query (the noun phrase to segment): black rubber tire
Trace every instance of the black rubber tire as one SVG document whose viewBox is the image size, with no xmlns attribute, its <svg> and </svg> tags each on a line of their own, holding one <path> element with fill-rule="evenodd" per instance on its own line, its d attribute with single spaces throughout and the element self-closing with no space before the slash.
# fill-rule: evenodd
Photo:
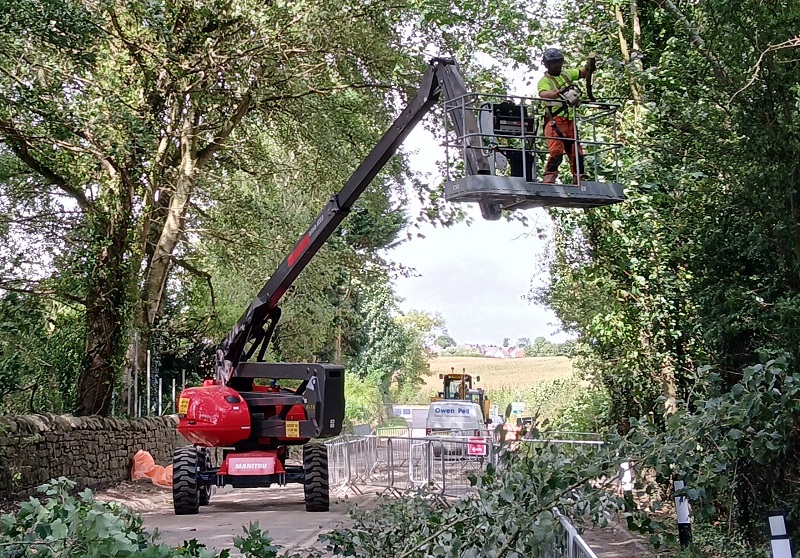
<svg viewBox="0 0 800 558">
<path fill-rule="evenodd" d="M 213 467 L 212 459 L 210 450 L 207 448 L 198 448 L 198 462 L 200 465 L 200 471 L 207 471 Z M 199 499 L 199 505 L 204 506 L 209 504 L 211 499 L 212 489 L 212 485 L 205 485 L 200 488 Z"/>
<path fill-rule="evenodd" d="M 198 475 L 199 455 L 198 449 L 193 446 L 176 449 L 173 458 L 173 500 L 175 515 L 190 515 L 199 513 L 200 493 L 197 480 Z"/>
<path fill-rule="evenodd" d="M 306 512 L 329 512 L 330 504 L 327 447 L 322 443 L 307 443 L 303 447 L 304 481 L 304 495 Z"/>
</svg>

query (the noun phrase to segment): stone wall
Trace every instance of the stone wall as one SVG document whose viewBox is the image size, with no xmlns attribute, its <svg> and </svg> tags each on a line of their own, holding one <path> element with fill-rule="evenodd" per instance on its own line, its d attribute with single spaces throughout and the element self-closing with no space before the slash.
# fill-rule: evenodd
<svg viewBox="0 0 800 558">
<path fill-rule="evenodd" d="M 133 457 L 139 449 L 150 451 L 158 465 L 171 465 L 174 448 L 188 444 L 176 431 L 177 416 L 130 419 L 91 417 L 75 417 L 49 414 L 10 417 L 0 417 L 0 497 L 15 497 L 33 493 L 34 488 L 53 478 L 67 477 L 77 482 L 80 487 L 98 487 L 130 479 L 130 473 Z"/>
</svg>

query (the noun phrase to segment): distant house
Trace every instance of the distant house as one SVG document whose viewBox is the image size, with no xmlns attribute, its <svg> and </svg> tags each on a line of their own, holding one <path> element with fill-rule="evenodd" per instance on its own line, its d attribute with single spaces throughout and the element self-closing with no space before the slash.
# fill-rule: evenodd
<svg viewBox="0 0 800 558">
<path fill-rule="evenodd" d="M 526 356 L 523 348 L 510 347 L 510 348 L 496 346 L 494 345 L 477 345 L 472 348 L 477 351 L 480 355 L 489 358 L 522 358 Z"/>
</svg>

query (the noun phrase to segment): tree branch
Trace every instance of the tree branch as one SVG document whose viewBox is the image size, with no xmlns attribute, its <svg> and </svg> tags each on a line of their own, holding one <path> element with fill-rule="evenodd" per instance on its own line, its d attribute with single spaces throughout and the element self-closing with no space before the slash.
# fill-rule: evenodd
<svg viewBox="0 0 800 558">
<path fill-rule="evenodd" d="M 32 387 L 29 399 L 29 411 L 32 415 L 36 413 L 35 408 L 35 396 L 37 391 L 39 387 L 39 382 L 35 382 Z M 51 367 L 53 366 L 46 363 L 44 363 Z"/>
<path fill-rule="evenodd" d="M 0 119 L 0 134 L 3 134 L 5 142 L 19 159 L 29 166 L 33 170 L 41 175 L 50 183 L 58 187 L 73 198 L 83 210 L 91 209 L 92 204 L 81 190 L 72 186 L 66 179 L 31 154 L 28 139 L 9 121 Z"/>
<path fill-rule="evenodd" d="M 363 84 L 352 84 L 320 88 L 310 88 L 306 91 L 300 93 L 290 94 L 264 98 L 261 102 L 272 102 L 290 99 L 299 99 L 311 95 L 320 94 L 350 89 L 391 89 L 392 86 L 384 84 L 373 84 L 365 83 Z"/>
<path fill-rule="evenodd" d="M 676 18 L 683 29 L 689 36 L 691 44 L 697 48 L 710 64 L 717 79 L 725 83 L 730 83 L 731 81 L 726 70 L 718 58 L 705 46 L 705 42 L 694 29 L 686 16 L 680 10 L 672 0 L 653 0 L 658 6 L 664 8 Z"/>
<path fill-rule="evenodd" d="M 27 289 L 21 287 L 17 287 L 2 283 L 0 283 L 0 290 L 25 294 L 29 294 L 39 296 L 47 296 L 55 298 L 63 297 L 65 299 L 86 306 L 86 300 L 80 297 L 68 293 L 58 292 L 54 290 Z"/>
<path fill-rule="evenodd" d="M 109 13 L 111 23 L 117 34 L 117 36 L 124 45 L 130 55 L 136 62 L 145 76 L 149 77 L 153 74 L 148 69 L 144 59 L 142 58 L 139 44 L 131 40 L 126 36 L 115 10 L 112 8 Z"/>
<path fill-rule="evenodd" d="M 222 125 L 216 137 L 205 147 L 198 152 L 196 166 L 199 169 L 219 150 L 235 128 L 241 121 L 250 109 L 253 103 L 252 88 L 242 98 L 236 108 L 231 115 Z M 255 75 L 254 82 L 259 80 L 265 73 L 263 66 Z"/>
<path fill-rule="evenodd" d="M 752 70 L 753 74 L 746 84 L 732 95 L 728 103 L 728 107 L 738 95 L 750 87 L 757 79 L 760 72 L 761 64 L 764 58 L 768 53 L 783 49 L 800 48 L 800 37 L 796 37 L 775 45 L 771 45 L 761 53 L 757 61 Z"/>
<path fill-rule="evenodd" d="M 208 285 L 210 292 L 212 306 L 212 310 L 216 315 L 216 305 L 215 294 L 212 282 L 212 278 L 210 274 L 197 268 L 184 259 L 172 256 L 172 261 L 176 264 L 192 274 L 205 279 Z"/>
</svg>

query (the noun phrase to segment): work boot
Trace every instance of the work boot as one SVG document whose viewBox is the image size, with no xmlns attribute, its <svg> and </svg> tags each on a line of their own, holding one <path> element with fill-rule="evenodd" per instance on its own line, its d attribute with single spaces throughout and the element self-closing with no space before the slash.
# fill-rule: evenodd
<svg viewBox="0 0 800 558">
<path fill-rule="evenodd" d="M 547 184 L 555 184 L 558 173 L 545 173 L 543 178 L 542 183 Z"/>
<path fill-rule="evenodd" d="M 573 174 L 573 185 L 579 185 L 579 183 L 577 175 Z M 585 175 L 581 175 L 580 178 L 580 182 L 586 182 L 587 180 L 587 176 Z"/>
</svg>

